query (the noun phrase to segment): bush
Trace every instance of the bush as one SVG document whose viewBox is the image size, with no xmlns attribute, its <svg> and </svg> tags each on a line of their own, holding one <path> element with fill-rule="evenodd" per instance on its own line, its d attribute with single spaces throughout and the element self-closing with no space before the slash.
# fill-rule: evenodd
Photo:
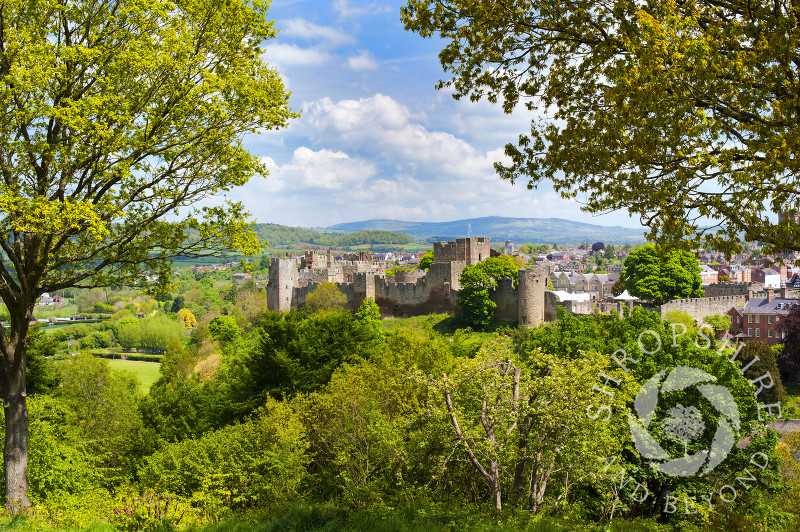
<svg viewBox="0 0 800 532">
<path fill-rule="evenodd" d="M 210 518 L 217 519 L 228 511 L 286 502 L 296 500 L 309 458 L 306 454 L 308 443 L 299 415 L 287 404 L 270 399 L 254 418 L 244 423 L 226 427 L 198 438 L 168 445 L 148 459 L 140 475 L 143 485 L 161 492 L 189 498 Z"/>
</svg>

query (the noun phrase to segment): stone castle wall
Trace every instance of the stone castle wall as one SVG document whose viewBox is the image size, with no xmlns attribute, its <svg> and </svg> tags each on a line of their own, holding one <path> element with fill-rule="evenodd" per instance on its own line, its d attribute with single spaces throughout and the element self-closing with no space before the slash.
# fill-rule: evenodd
<svg viewBox="0 0 800 532">
<path fill-rule="evenodd" d="M 296 259 L 272 259 L 270 263 L 270 282 L 268 288 L 268 309 L 273 310 L 287 310 L 304 305 L 309 294 L 313 293 L 321 282 L 334 282 L 347 299 L 347 307 L 355 311 L 365 298 L 373 298 L 380 307 L 382 315 L 403 317 L 433 313 L 457 314 L 458 280 L 466 265 L 483 260 L 489 256 L 489 238 L 473 238 L 447 243 L 435 243 L 435 252 L 438 258 L 427 272 L 398 272 L 393 279 L 387 279 L 383 270 L 362 261 L 335 263 L 328 268 L 316 267 L 299 269 Z M 514 289 L 512 278 L 501 279 L 490 297 L 497 304 L 496 319 L 519 322 L 524 325 L 536 326 L 544 320 L 544 296 L 547 274 L 545 270 L 522 269 L 519 274 L 519 287 Z M 303 257 L 302 264 L 318 265 L 325 255 L 308 253 Z M 462 259 L 448 262 L 443 260 L 451 257 Z"/>
<path fill-rule="evenodd" d="M 661 305 L 660 310 L 662 318 L 669 312 L 675 310 L 685 312 L 693 318 L 700 324 L 705 317 L 717 314 L 726 314 L 732 307 L 744 305 L 746 301 L 746 295 L 731 295 L 726 296 L 683 299 L 677 300 L 673 300 Z"/>
<path fill-rule="evenodd" d="M 518 321 L 519 317 L 519 291 L 513 287 L 513 279 L 509 278 L 503 278 L 498 280 L 497 286 L 490 296 L 490 299 L 497 305 L 494 316 L 496 320 L 511 321 Z"/>
<path fill-rule="evenodd" d="M 746 295 L 750 289 L 754 292 L 758 292 L 764 289 L 763 283 L 755 282 L 730 282 L 726 283 L 711 283 L 704 286 L 704 297 L 708 298 L 715 297 L 725 296 Z"/>
</svg>

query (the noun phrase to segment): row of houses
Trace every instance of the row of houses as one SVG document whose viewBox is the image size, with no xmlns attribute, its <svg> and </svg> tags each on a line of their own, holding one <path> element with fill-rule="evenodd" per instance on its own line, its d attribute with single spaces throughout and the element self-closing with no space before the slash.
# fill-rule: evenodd
<svg viewBox="0 0 800 532">
<path fill-rule="evenodd" d="M 554 290 L 570 293 L 588 294 L 591 301 L 601 301 L 613 297 L 612 292 L 612 287 L 620 277 L 619 273 L 600 274 L 594 273 L 586 274 L 570 271 L 551 271 L 549 274 L 549 279 Z"/>
</svg>

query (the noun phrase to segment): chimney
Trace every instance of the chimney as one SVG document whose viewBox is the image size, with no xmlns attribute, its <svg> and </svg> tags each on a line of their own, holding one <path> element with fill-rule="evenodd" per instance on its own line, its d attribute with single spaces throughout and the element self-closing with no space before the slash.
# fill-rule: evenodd
<svg viewBox="0 0 800 532">
<path fill-rule="evenodd" d="M 780 291 L 780 297 L 785 299 L 786 298 L 788 297 L 788 289 L 786 285 L 782 285 Z"/>
<path fill-rule="evenodd" d="M 753 298 L 753 291 L 751 287 L 750 289 L 748 289 L 745 298 L 746 296 L 746 301 L 748 301 Z"/>
<path fill-rule="evenodd" d="M 768 289 L 767 292 L 767 302 L 770 302 L 774 297 L 774 292 L 772 289 Z"/>
</svg>

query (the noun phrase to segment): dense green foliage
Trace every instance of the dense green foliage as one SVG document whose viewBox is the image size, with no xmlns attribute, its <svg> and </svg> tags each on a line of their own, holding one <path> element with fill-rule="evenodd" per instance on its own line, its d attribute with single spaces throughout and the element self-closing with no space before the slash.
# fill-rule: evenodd
<svg viewBox="0 0 800 532">
<path fill-rule="evenodd" d="M 327 282 L 323 282 L 318 284 L 315 290 L 306 297 L 305 308 L 312 312 L 327 311 L 343 311 L 347 301 L 347 297 L 338 288 L 334 283 Z"/>
<path fill-rule="evenodd" d="M 434 259 L 434 254 L 432 249 L 425 252 L 420 259 L 418 266 L 418 269 L 423 270 L 428 270 L 433 263 Z"/>
<path fill-rule="evenodd" d="M 210 255 L 225 251 L 256 252 L 260 247 L 242 203 L 225 199 L 214 205 L 200 204 L 209 197 L 219 197 L 266 170 L 261 158 L 245 150 L 241 140 L 247 134 L 280 128 L 297 115 L 289 109 L 287 93 L 277 70 L 264 63 L 263 44 L 278 34 L 267 16 L 268 1 L 185 0 L 178 3 L 159 0 L 125 2 L 77 0 L 55 4 L 44 1 L 0 5 L 0 94 L 4 103 L 0 119 L 0 172 L 4 176 L 0 190 L 0 298 L 11 314 L 7 326 L 0 328 L 0 381 L 5 409 L 5 460 L 6 508 L 14 514 L 30 507 L 27 460 L 29 446 L 25 375 L 28 327 L 40 296 L 78 287 L 137 286 L 164 294 L 172 281 L 171 257 Z M 112 310 L 103 303 L 96 309 L 106 314 Z M 143 336 L 146 349 L 158 347 Z"/>
<path fill-rule="evenodd" d="M 141 349 L 151 351 L 165 351 L 169 342 L 173 338 L 182 336 L 184 330 L 181 324 L 164 316 L 141 318 L 125 318 L 116 323 L 115 328 L 116 338 L 120 346 L 126 349 Z"/>
<path fill-rule="evenodd" d="M 423 316 L 406 320 L 382 320 L 374 302 L 366 299 L 357 312 L 250 313 L 251 298 L 259 298 L 254 286 L 237 290 L 228 314 L 205 314 L 190 337 L 180 334 L 169 341 L 161 360 L 161 378 L 142 396 L 131 376 L 108 369 L 106 361 L 81 355 L 50 364 L 58 373 L 61 385 L 31 398 L 31 475 L 37 525 L 44 523 L 59 529 L 105 520 L 121 531 L 235 526 L 237 530 L 319 529 L 434 530 L 651 530 L 782 529 L 794 511 L 782 495 L 773 435 L 751 423 L 757 403 L 772 399 L 746 382 L 771 364 L 766 352 L 740 376 L 738 370 L 754 359 L 744 349 L 731 364 L 693 326 L 673 341 L 673 323 L 636 307 L 628 316 L 572 316 L 561 311 L 557 322 L 529 330 L 507 328 L 498 333 L 476 333 L 451 316 Z M 660 474 L 632 443 L 627 415 L 642 384 L 660 370 L 686 364 L 712 372 L 735 396 L 750 445 L 733 451 L 709 476 L 676 477 Z M 741 490 L 735 502 L 693 514 L 661 512 L 666 496 L 702 495 L 742 472 L 757 449 L 770 457 L 769 467 L 756 471 L 753 489 Z M 713 431 L 694 441 L 674 441 L 655 429 L 658 440 L 673 456 L 707 446 Z M 655 412 L 656 427 L 662 427 L 672 405 L 668 396 Z M 70 330 L 87 338 L 104 324 L 82 325 Z M 637 482 L 652 494 L 646 503 L 635 502 Z M 712 408 L 700 405 L 706 424 L 719 421 Z M 106 333 L 124 321 L 148 319 L 125 317 L 109 321 Z M 627 354 L 628 374 L 613 360 Z M 661 349 L 654 349 L 654 340 L 649 330 L 664 339 Z M 203 286 L 186 281 L 185 292 Z M 157 316 L 171 316 L 153 304 Z M 599 392 L 605 383 L 613 398 Z M 604 381 L 600 373 L 620 382 Z"/>
<path fill-rule="evenodd" d="M 641 299 L 652 301 L 656 305 L 660 305 L 667 301 L 675 299 L 701 297 L 703 293 L 699 274 L 700 268 L 697 260 L 691 253 L 681 250 L 673 250 L 660 252 L 654 244 L 648 244 L 631 252 L 625 261 L 625 268 L 621 276 L 624 284 L 629 293 Z"/>
</svg>

